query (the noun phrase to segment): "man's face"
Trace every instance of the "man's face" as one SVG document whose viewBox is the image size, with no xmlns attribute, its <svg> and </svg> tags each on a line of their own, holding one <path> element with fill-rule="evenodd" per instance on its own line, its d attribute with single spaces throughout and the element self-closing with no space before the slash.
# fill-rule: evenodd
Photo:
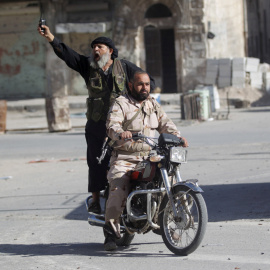
<svg viewBox="0 0 270 270">
<path fill-rule="evenodd" d="M 150 91 L 150 79 L 148 75 L 146 74 L 136 74 L 134 78 L 134 82 L 133 83 L 129 83 L 130 91 L 131 95 L 138 101 L 142 101 L 148 98 Z"/>
<path fill-rule="evenodd" d="M 101 57 L 109 52 L 110 56 L 113 50 L 104 44 L 94 44 L 93 47 L 92 53 L 93 57 L 93 59 L 96 63 L 97 62 L 101 59 Z"/>
</svg>

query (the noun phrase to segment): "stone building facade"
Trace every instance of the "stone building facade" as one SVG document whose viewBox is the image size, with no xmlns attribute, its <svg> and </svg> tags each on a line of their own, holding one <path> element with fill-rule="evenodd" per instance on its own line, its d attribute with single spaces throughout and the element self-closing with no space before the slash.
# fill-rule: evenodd
<svg viewBox="0 0 270 270">
<path fill-rule="evenodd" d="M 204 83 L 207 58 L 219 58 L 255 56 L 257 51 L 248 34 L 252 24 L 248 23 L 248 14 L 252 14 L 252 1 L 248 0 L 237 1 L 233 0 L 222 1 L 218 0 L 107 0 L 100 1 L 90 0 L 54 0 L 44 1 L 25 0 L 11 1 L 5 0 L 0 3 L 1 46 L 0 51 L 0 99 L 30 98 L 41 97 L 66 93 L 74 95 L 87 93 L 84 82 L 77 73 L 72 71 L 56 58 L 46 40 L 42 39 L 36 31 L 37 25 L 40 15 L 40 3 L 47 22 L 52 32 L 72 48 L 82 54 L 90 54 L 90 42 L 96 37 L 101 35 L 111 37 L 119 50 L 119 56 L 133 62 L 147 71 L 155 78 L 157 86 L 165 93 L 184 92 Z M 262 14 L 269 11 L 270 7 L 265 4 L 266 0 L 257 0 Z M 268 25 L 264 24 L 264 31 L 269 32 Z M 270 52 L 265 49 L 264 55 Z M 253 29 L 252 35 L 257 36 Z M 251 16 L 253 20 L 257 19 Z"/>
</svg>

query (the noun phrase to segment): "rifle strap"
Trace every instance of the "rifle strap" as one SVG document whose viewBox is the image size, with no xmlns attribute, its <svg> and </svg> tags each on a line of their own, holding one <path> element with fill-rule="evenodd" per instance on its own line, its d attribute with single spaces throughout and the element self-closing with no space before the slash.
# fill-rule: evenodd
<svg viewBox="0 0 270 270">
<path fill-rule="evenodd" d="M 133 117 L 129 120 L 123 125 L 123 130 L 126 131 L 129 125 L 132 123 L 142 110 L 145 104 L 145 103 L 144 101 L 141 105 L 141 106 Z"/>
</svg>

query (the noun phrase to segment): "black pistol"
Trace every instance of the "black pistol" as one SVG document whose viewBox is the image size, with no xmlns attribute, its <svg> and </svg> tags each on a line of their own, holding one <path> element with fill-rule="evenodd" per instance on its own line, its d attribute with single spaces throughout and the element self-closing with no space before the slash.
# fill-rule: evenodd
<svg viewBox="0 0 270 270">
<path fill-rule="evenodd" d="M 46 20 L 42 18 L 42 17 L 41 15 L 39 22 L 39 27 L 40 27 L 42 32 L 44 33 L 45 31 L 45 29 L 41 26 L 46 25 Z"/>
</svg>

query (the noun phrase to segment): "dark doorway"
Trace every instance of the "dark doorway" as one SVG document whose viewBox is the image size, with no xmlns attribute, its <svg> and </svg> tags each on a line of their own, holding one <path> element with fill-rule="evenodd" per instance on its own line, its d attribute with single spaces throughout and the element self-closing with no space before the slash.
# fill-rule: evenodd
<svg viewBox="0 0 270 270">
<path fill-rule="evenodd" d="M 175 49 L 174 40 L 174 30 L 172 29 L 162 29 L 161 31 L 160 29 L 161 43 L 162 65 L 162 72 L 163 86 L 164 92 L 170 93 L 174 93 L 177 92 L 176 73 Z"/>
<path fill-rule="evenodd" d="M 147 71 L 153 76 L 156 82 L 156 86 L 160 87 L 163 93 L 177 93 L 176 70 L 175 52 L 174 37 L 174 29 L 159 29 L 152 26 L 149 26 L 144 28 L 144 36 L 146 55 L 146 67 Z"/>
<path fill-rule="evenodd" d="M 270 9 L 269 0 L 265 0 L 257 1 L 248 0 L 246 3 L 247 7 L 247 12 L 248 34 L 248 56 L 251 57 L 259 58 L 261 63 L 266 63 L 270 64 L 270 20 L 269 15 Z"/>
</svg>

